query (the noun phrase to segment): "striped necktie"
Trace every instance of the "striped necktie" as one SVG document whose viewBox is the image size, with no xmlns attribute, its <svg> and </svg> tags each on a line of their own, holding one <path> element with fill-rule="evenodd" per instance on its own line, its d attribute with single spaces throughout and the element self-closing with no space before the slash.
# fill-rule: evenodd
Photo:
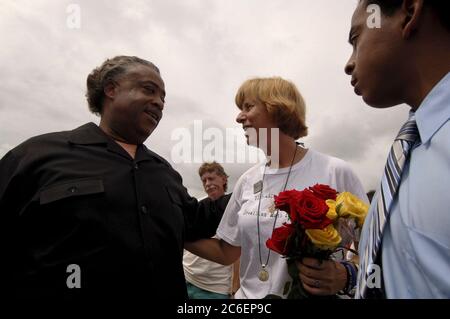
<svg viewBox="0 0 450 319">
<path fill-rule="evenodd" d="M 381 252 L 380 248 L 382 236 L 386 223 L 388 219 L 393 200 L 397 193 L 401 179 L 402 171 L 406 162 L 415 143 L 418 139 L 419 135 L 414 115 L 412 112 L 409 120 L 403 125 L 396 138 L 392 146 L 388 157 L 374 209 L 372 215 L 371 223 L 369 226 L 369 234 L 363 256 L 360 257 L 360 271 L 358 277 L 358 286 L 355 294 L 355 298 L 384 298 L 384 290 L 373 286 L 374 281 L 370 278 L 370 284 L 367 280 L 373 269 L 376 269 L 371 266 L 377 263 L 381 270 Z M 379 279 L 382 286 L 382 278 Z"/>
</svg>

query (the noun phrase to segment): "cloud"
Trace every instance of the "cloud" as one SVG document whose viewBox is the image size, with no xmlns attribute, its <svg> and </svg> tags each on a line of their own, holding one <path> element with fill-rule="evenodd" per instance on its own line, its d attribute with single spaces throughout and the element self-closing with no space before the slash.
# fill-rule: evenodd
<svg viewBox="0 0 450 319">
<path fill-rule="evenodd" d="M 167 100 L 163 118 L 158 128 L 146 143 L 148 147 L 170 160 L 171 149 L 175 143 L 171 138 L 173 131 L 179 128 L 193 129 L 194 121 L 202 120 L 206 127 L 216 127 L 222 130 L 239 127 L 235 121 L 238 110 L 234 104 L 234 95 L 241 83 L 250 77 L 278 75 L 294 81 L 307 101 L 307 119 L 311 135 L 304 139 L 308 147 L 348 160 L 368 189 L 377 184 L 392 139 L 406 116 L 407 107 L 379 111 L 368 107 L 353 93 L 343 69 L 351 50 L 347 42 L 350 19 L 356 2 L 351 1 L 307 0 L 261 1 L 197 0 L 77 1 L 81 11 L 81 29 L 71 29 L 67 27 L 69 1 L 3 1 L 0 5 L 0 35 L 3 44 L 0 56 L 3 79 L 0 91 L 0 152 L 5 152 L 31 136 L 48 132 L 72 129 L 89 121 L 98 122 L 98 118 L 89 113 L 85 99 L 85 81 L 88 73 L 105 59 L 119 54 L 136 55 L 150 60 L 160 67 L 167 91 Z M 196 173 L 199 163 L 174 164 L 192 193 L 202 194 L 202 187 Z M 250 164 L 225 164 L 231 178 L 230 187 Z M 243 152 L 248 147 L 242 146 L 237 152 Z"/>
</svg>

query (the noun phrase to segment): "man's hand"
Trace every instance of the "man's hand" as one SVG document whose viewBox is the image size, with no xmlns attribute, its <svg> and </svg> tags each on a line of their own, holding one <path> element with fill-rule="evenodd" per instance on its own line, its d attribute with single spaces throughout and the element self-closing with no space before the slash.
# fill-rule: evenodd
<svg viewBox="0 0 450 319">
<path fill-rule="evenodd" d="M 306 291 L 314 295 L 333 295 L 345 288 L 347 281 L 347 272 L 345 266 L 338 262 L 331 260 L 320 261 L 313 258 L 305 258 L 301 261 L 296 262 L 299 273 L 299 277 L 301 280 Z"/>
</svg>

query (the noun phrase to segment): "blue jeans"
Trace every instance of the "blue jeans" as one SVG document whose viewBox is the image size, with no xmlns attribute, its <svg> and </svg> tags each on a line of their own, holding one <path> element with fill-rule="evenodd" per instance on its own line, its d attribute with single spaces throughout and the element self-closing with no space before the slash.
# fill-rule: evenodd
<svg viewBox="0 0 450 319">
<path fill-rule="evenodd" d="M 186 282 L 187 289 L 189 298 L 192 299 L 229 299 L 229 296 L 225 294 L 222 294 L 209 291 L 202 289 L 188 282 Z"/>
</svg>

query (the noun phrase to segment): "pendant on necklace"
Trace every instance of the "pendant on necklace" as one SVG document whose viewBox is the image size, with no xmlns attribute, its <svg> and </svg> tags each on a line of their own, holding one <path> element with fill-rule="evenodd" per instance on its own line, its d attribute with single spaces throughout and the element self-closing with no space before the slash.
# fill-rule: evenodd
<svg viewBox="0 0 450 319">
<path fill-rule="evenodd" d="M 269 274 L 265 268 L 265 267 L 264 265 L 260 271 L 259 270 L 258 276 L 259 280 L 264 282 L 268 280 L 269 278 Z"/>
</svg>

